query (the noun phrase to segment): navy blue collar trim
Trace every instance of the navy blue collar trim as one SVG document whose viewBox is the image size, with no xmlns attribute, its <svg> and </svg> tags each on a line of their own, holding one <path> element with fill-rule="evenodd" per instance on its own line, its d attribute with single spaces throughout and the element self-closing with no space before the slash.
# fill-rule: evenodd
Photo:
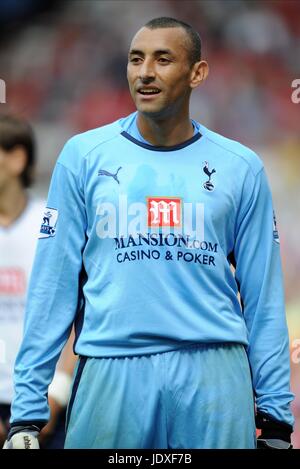
<svg viewBox="0 0 300 469">
<path fill-rule="evenodd" d="M 174 151 L 179 150 L 195 142 L 201 138 L 202 136 L 200 132 L 195 135 L 191 138 L 177 145 L 171 146 L 154 146 L 140 141 L 136 139 L 125 131 L 124 131 L 120 134 L 137 145 L 149 150 L 163 152 Z"/>
</svg>

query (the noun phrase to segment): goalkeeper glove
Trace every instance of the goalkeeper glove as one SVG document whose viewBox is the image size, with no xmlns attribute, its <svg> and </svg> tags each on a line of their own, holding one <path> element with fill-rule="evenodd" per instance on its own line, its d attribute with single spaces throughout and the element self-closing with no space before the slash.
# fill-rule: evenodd
<svg viewBox="0 0 300 469">
<path fill-rule="evenodd" d="M 12 427 L 4 444 L 3 449 L 39 449 L 38 437 L 40 430 L 37 426 L 33 425 L 16 426 Z"/>
<path fill-rule="evenodd" d="M 293 427 L 286 423 L 278 421 L 269 415 L 262 412 L 257 412 L 256 420 L 256 424 L 257 428 L 262 430 L 260 435 L 257 440 L 257 449 L 292 449 L 293 447 L 291 443 L 291 434 L 293 431 Z"/>
</svg>

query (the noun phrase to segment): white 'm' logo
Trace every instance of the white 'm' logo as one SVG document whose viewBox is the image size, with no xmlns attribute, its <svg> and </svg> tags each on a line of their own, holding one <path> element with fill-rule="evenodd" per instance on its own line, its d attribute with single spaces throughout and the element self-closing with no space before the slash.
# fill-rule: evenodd
<svg viewBox="0 0 300 469">
<path fill-rule="evenodd" d="M 162 200 L 159 201 L 151 200 L 150 205 L 151 203 L 150 212 L 153 214 L 151 222 L 155 225 L 160 223 L 160 215 L 162 215 L 162 225 L 176 225 L 180 224 L 180 219 L 179 212 L 180 208 L 179 204 L 173 201 L 169 202 Z M 172 214 L 172 220 L 170 219 Z"/>
</svg>

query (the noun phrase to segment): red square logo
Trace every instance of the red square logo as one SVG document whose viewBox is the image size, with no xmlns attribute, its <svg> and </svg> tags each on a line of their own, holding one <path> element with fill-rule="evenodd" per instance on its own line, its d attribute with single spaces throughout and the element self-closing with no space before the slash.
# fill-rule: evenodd
<svg viewBox="0 0 300 469">
<path fill-rule="evenodd" d="M 147 200 L 148 227 L 181 227 L 182 221 L 181 198 L 177 197 L 148 197 Z"/>
</svg>

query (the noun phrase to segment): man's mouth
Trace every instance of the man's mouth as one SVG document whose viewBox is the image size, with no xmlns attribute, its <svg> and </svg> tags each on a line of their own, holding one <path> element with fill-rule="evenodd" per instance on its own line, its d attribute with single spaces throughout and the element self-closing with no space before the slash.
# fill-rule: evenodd
<svg viewBox="0 0 300 469">
<path fill-rule="evenodd" d="M 158 94 L 162 91 L 161 90 L 155 87 L 142 87 L 137 90 L 139 94 L 144 95 L 142 96 L 154 95 Z"/>
</svg>

